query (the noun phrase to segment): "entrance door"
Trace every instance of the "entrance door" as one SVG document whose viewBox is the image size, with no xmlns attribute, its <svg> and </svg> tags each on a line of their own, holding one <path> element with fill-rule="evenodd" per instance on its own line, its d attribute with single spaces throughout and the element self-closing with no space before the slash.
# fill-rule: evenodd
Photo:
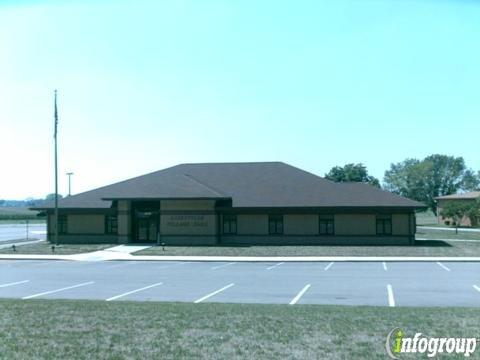
<svg viewBox="0 0 480 360">
<path fill-rule="evenodd" d="M 132 241 L 138 243 L 156 243 L 159 229 L 159 201 L 134 201 L 132 204 L 131 220 L 132 218 Z"/>
<path fill-rule="evenodd" d="M 150 213 L 145 213 L 137 212 L 136 221 L 136 232 L 135 241 L 140 243 L 157 242 L 158 223 L 157 218 L 158 212 Z"/>
</svg>

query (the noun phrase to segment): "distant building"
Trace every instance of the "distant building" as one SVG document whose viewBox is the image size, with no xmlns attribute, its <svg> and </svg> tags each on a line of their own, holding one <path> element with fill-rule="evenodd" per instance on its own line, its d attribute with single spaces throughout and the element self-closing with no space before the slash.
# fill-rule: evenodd
<svg viewBox="0 0 480 360">
<path fill-rule="evenodd" d="M 62 243 L 164 243 L 172 245 L 263 244 L 346 244 L 411 244 L 415 240 L 415 209 L 426 209 L 425 205 L 366 184 L 356 183 L 335 183 L 295 167 L 279 162 L 261 162 L 257 163 L 223 163 L 183 164 L 68 197 L 59 200 L 59 238 Z M 35 208 L 48 214 L 48 236 L 51 240 L 54 232 L 53 204 Z"/>
<path fill-rule="evenodd" d="M 452 225 L 452 219 L 444 218 L 441 214 L 442 210 L 447 202 L 454 201 L 473 202 L 480 198 L 480 191 L 476 191 L 472 192 L 462 193 L 436 197 L 435 199 L 437 202 L 437 215 L 438 223 L 446 225 Z M 466 226 L 468 227 L 472 225 L 470 218 L 465 216 L 460 222 L 460 226 Z"/>
</svg>

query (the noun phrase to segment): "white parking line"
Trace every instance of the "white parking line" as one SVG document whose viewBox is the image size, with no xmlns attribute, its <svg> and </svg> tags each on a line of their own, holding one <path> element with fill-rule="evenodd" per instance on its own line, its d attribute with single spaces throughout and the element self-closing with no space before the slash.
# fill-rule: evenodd
<svg viewBox="0 0 480 360">
<path fill-rule="evenodd" d="M 387 266 L 385 262 L 381 263 L 383 264 L 383 269 L 386 271 L 388 271 Z"/>
<path fill-rule="evenodd" d="M 290 301 L 289 305 L 293 305 L 297 303 L 299 300 L 309 288 L 311 285 L 312 284 L 308 284 Z"/>
<path fill-rule="evenodd" d="M 211 270 L 214 270 L 229 266 L 235 264 L 236 264 L 236 262 L 233 262 L 229 263 L 217 266 L 211 268 Z"/>
<path fill-rule="evenodd" d="M 221 292 L 235 285 L 233 284 L 235 283 L 230 283 L 232 284 L 227 285 L 222 288 L 204 296 L 204 297 L 198 299 L 193 302 L 195 303 L 199 303 Z"/>
<path fill-rule="evenodd" d="M 480 287 L 476 285 L 473 285 L 473 288 L 480 292 Z"/>
<path fill-rule="evenodd" d="M 450 272 L 451 270 L 440 262 L 437 262 L 437 266 L 438 265 L 444 269 L 445 270 Z"/>
<path fill-rule="evenodd" d="M 388 301 L 388 305 L 391 307 L 395 307 L 395 302 L 394 298 L 393 289 L 391 285 L 389 284 L 387 285 Z"/>
<path fill-rule="evenodd" d="M 139 265 L 137 266 L 144 265 L 150 266 L 151 264 L 147 262 L 131 261 L 119 261 L 121 262 L 113 265 L 103 265 L 105 266 L 109 269 L 124 266 Z M 156 267 L 154 268 L 156 269 L 163 269 L 190 263 L 191 262 L 182 262 L 178 261 L 176 262 L 166 262 L 161 265 L 162 266 Z M 102 262 L 98 262 L 96 263 L 103 264 L 103 262 Z M 117 261 L 111 261 L 114 262 L 119 262 Z"/>
<path fill-rule="evenodd" d="M 267 268 L 267 270 L 271 270 L 285 263 L 283 262 L 279 262 L 281 263 L 278 263 L 274 265 Z"/>
<path fill-rule="evenodd" d="M 334 263 L 334 262 L 330 262 L 324 269 L 326 272 Z"/>
<path fill-rule="evenodd" d="M 140 263 L 137 261 L 119 261 L 111 260 L 113 261 L 108 261 L 116 264 L 110 265 L 111 264 L 105 265 L 106 268 L 110 269 L 118 267 L 135 265 Z M 102 265 L 106 263 L 103 261 L 99 261 L 101 262 L 95 262 L 92 264 L 100 264 Z"/>
<path fill-rule="evenodd" d="M 118 295 L 111 297 L 105 300 L 106 301 L 112 301 L 125 296 L 142 291 L 147 289 L 152 288 L 156 286 L 162 285 L 162 282 L 158 282 L 160 283 L 157 283 L 147 286 L 137 289 L 131 291 Z"/>
<path fill-rule="evenodd" d="M 59 292 L 75 288 L 85 286 L 90 285 L 94 283 L 93 281 L 89 282 L 88 282 L 75 285 L 67 287 L 49 291 L 44 292 L 31 295 L 23 297 L 22 299 L 29 299 L 45 295 Z"/>
<path fill-rule="evenodd" d="M 29 280 L 25 280 L 23 281 L 14 282 L 12 283 L 0 284 L 0 288 L 1 288 L 17 285 L 29 282 Z"/>
</svg>

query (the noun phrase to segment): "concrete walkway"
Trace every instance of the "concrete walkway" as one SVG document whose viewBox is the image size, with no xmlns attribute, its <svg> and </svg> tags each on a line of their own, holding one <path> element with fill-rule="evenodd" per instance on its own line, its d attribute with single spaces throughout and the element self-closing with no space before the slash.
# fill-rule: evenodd
<svg viewBox="0 0 480 360">
<path fill-rule="evenodd" d="M 23 245 L 33 244 L 45 241 L 46 240 L 39 240 L 26 241 L 18 242 L 4 244 L 0 243 L 0 249 L 9 248 L 13 247 L 11 246 L 13 245 L 18 246 L 16 247 Z"/>
<path fill-rule="evenodd" d="M 159 261 L 172 262 L 170 261 L 201 262 L 205 261 L 212 262 L 381 262 L 385 261 L 390 262 L 428 262 L 437 261 L 460 262 L 480 262 L 480 257 L 428 257 L 414 256 L 410 257 L 406 256 L 170 256 L 148 255 L 133 255 L 131 254 L 148 248 L 152 246 L 142 246 L 120 245 L 98 251 L 87 253 L 68 255 L 44 255 L 4 254 L 0 254 L 0 260 L 54 260 L 87 261 Z"/>
<path fill-rule="evenodd" d="M 454 228 L 446 227 L 442 227 L 424 226 L 417 226 L 417 229 L 422 230 L 430 230 L 449 231 L 453 231 L 457 230 Z M 460 228 L 459 227 L 458 232 L 469 232 L 480 233 L 480 228 Z"/>
<path fill-rule="evenodd" d="M 127 260 L 134 256 L 130 255 L 135 252 L 149 248 L 151 246 L 130 246 L 120 245 L 116 246 L 102 250 L 89 253 L 77 254 L 73 255 L 69 255 L 71 260 L 84 261 L 94 261 L 117 260 Z"/>
<path fill-rule="evenodd" d="M 419 257 L 385 256 L 381 257 L 369 256 L 292 256 L 288 257 L 274 256 L 266 257 L 268 256 L 244 256 L 244 257 L 230 256 L 136 256 L 126 253 L 111 251 L 107 250 L 109 249 L 85 254 L 65 255 L 28 255 L 0 254 L 0 260 L 47 260 L 94 261 L 149 261 L 170 262 L 174 261 L 179 262 L 278 262 L 384 262 L 434 262 L 438 261 L 451 262 L 480 262 L 480 257 Z"/>
<path fill-rule="evenodd" d="M 455 242 L 473 242 L 480 243 L 480 240 L 466 239 L 439 239 L 421 238 L 418 237 L 414 240 L 421 241 L 436 241 Z"/>
</svg>

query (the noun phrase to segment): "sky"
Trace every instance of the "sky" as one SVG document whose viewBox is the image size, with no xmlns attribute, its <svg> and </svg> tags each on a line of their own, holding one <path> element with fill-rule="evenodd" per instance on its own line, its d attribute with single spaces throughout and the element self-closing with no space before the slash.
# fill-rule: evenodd
<svg viewBox="0 0 480 360">
<path fill-rule="evenodd" d="M 72 171 L 72 193 L 77 193 L 181 163 L 212 162 L 282 161 L 322 176 L 334 166 L 350 163 L 364 163 L 371 174 L 381 179 L 391 163 L 438 153 L 464 157 L 468 167 L 480 170 L 480 1 L 454 0 L 249 1 L 207 0 L 117 1 L 105 0 L 0 1 L 0 199 L 19 199 L 44 196 L 54 191 L 53 148 L 53 92 L 58 88 L 59 192 L 66 195 L 68 189 L 66 172 Z"/>
</svg>

